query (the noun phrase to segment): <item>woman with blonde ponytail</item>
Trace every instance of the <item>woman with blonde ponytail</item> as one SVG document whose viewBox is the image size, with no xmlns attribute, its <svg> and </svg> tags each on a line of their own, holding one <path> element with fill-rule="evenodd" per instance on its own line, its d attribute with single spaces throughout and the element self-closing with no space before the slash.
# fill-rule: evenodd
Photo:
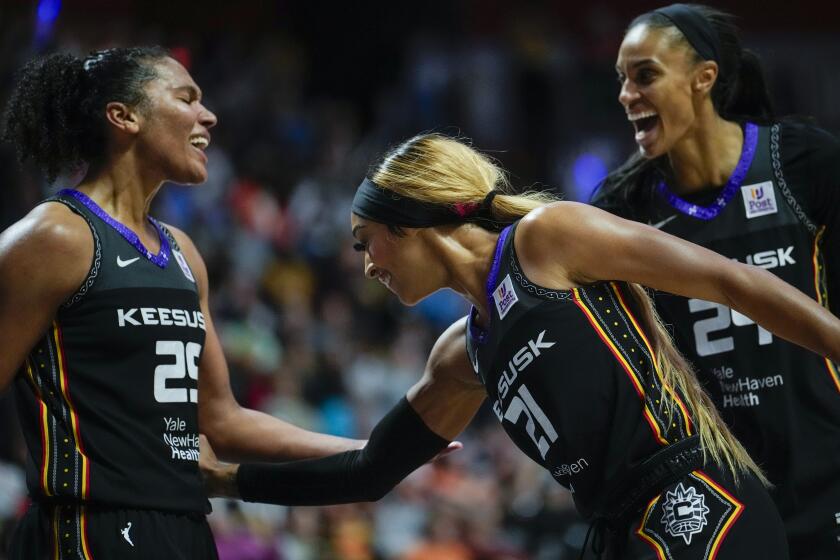
<svg viewBox="0 0 840 560">
<path fill-rule="evenodd" d="M 351 219 L 357 250 L 364 253 L 366 277 L 380 281 L 408 306 L 441 288 L 453 288 L 474 305 L 470 314 L 445 331 L 434 346 L 423 377 L 376 427 L 364 449 L 319 460 L 277 465 L 219 466 L 206 448 L 201 457 L 210 492 L 260 502 L 310 505 L 379 499 L 412 470 L 440 451 L 463 430 L 486 398 L 514 443 L 573 493 L 578 511 L 593 523 L 592 549 L 609 558 L 662 558 L 681 559 L 788 558 L 782 523 L 765 488 L 763 475 L 723 423 L 667 335 L 641 285 L 729 304 L 780 336 L 834 358 L 840 357 L 840 321 L 807 297 L 761 269 L 743 265 L 649 227 L 621 219 L 590 206 L 556 201 L 545 193 L 512 194 L 503 171 L 483 155 L 458 140 L 429 133 L 412 138 L 389 153 L 356 190 Z"/>
<path fill-rule="evenodd" d="M 840 309 L 840 226 L 840 139 L 801 118 L 775 118 L 759 58 L 742 46 L 734 16 L 707 6 L 677 4 L 642 14 L 629 24 L 615 62 L 621 87 L 617 97 L 626 114 L 639 150 L 601 184 L 593 203 L 622 217 L 644 222 L 733 259 L 765 267 L 838 315 Z M 695 367 L 698 376 L 726 422 L 773 483 L 772 496 L 785 523 L 791 556 L 802 560 L 840 557 L 840 398 L 840 365 L 771 335 L 722 303 L 663 294 L 655 299 L 658 311 L 673 328 L 676 345 Z"/>
</svg>

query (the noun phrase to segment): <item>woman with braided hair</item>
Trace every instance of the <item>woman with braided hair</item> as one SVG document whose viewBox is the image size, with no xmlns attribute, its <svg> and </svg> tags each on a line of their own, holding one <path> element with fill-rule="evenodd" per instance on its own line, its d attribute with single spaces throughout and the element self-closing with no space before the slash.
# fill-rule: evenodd
<svg viewBox="0 0 840 560">
<path fill-rule="evenodd" d="M 273 503 L 310 505 L 377 499 L 464 429 L 486 398 L 513 443 L 573 492 L 578 512 L 593 523 L 592 547 L 610 558 L 668 558 L 683 559 L 788 558 L 782 523 L 763 484 L 765 477 L 724 424 L 662 326 L 642 285 L 726 304 L 751 317 L 775 334 L 836 360 L 840 355 L 840 321 L 812 300 L 764 270 L 736 262 L 662 232 L 582 204 L 557 202 L 544 193 L 511 194 L 503 171 L 482 154 L 457 140 L 433 134 L 414 137 L 388 153 L 356 191 L 351 219 L 357 250 L 364 253 L 365 275 L 384 284 L 407 306 L 446 286 L 460 293 L 474 306 L 470 314 L 444 331 L 432 350 L 423 377 L 373 431 L 366 448 L 323 459 L 276 465 L 215 463 L 209 449 L 202 453 L 202 467 L 211 493 Z"/>
<path fill-rule="evenodd" d="M 33 160 L 52 181 L 58 176 L 83 175 L 77 187 L 58 192 L 0 235 L 0 391 L 13 382 L 27 448 L 27 483 L 32 501 L 13 538 L 10 556 L 13 560 L 80 559 L 215 559 L 216 549 L 205 518 L 208 507 L 198 471 L 198 431 L 204 432 L 225 457 L 273 460 L 315 457 L 358 447 L 360 442 L 311 433 L 264 414 L 240 407 L 232 395 L 224 357 L 209 313 L 207 271 L 198 252 L 186 234 L 149 216 L 152 199 L 165 181 L 196 185 L 207 179 L 207 146 L 217 117 L 202 104 L 202 92 L 182 65 L 158 48 L 114 48 L 81 59 L 63 52 L 34 60 L 24 67 L 5 111 L 3 139 L 15 145 L 22 160 Z"/>
<path fill-rule="evenodd" d="M 595 196 L 594 204 L 621 216 L 643 222 L 734 259 L 763 267 L 838 314 L 840 283 L 840 140 L 804 119 L 775 118 L 758 57 L 743 48 L 731 15 L 705 6 L 676 4 L 638 16 L 629 26 L 619 51 L 616 68 L 621 86 L 619 100 L 635 130 L 638 152 L 608 177 Z M 840 558 L 840 394 L 840 369 L 836 362 L 811 353 L 772 334 L 723 302 L 658 293 L 654 300 L 663 319 L 674 325 L 676 345 L 693 364 L 722 416 L 774 485 L 770 492 L 785 522 L 792 558 Z"/>
</svg>

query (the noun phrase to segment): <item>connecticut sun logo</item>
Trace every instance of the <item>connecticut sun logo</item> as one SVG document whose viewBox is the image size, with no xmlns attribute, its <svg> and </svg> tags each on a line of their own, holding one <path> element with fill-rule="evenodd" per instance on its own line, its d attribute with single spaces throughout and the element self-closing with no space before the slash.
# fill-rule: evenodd
<svg viewBox="0 0 840 560">
<path fill-rule="evenodd" d="M 704 502 L 705 496 L 698 493 L 692 485 L 686 489 L 681 482 L 673 492 L 667 491 L 663 506 L 664 513 L 661 521 L 665 526 L 665 530 L 673 537 L 681 536 L 687 545 L 690 545 L 693 535 L 701 532 L 707 523 L 707 514 L 709 509 Z"/>
</svg>

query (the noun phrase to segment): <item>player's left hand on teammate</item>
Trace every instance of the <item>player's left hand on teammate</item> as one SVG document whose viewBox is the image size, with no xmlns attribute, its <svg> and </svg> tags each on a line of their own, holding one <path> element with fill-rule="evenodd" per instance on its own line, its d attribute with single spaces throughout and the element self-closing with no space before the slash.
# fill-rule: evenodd
<svg viewBox="0 0 840 560">
<path fill-rule="evenodd" d="M 456 440 L 449 443 L 447 447 L 441 451 L 431 459 L 427 463 L 433 463 L 437 461 L 454 453 L 463 449 L 463 444 L 459 441 Z M 358 449 L 364 448 L 367 443 L 367 440 L 362 440 L 360 445 L 359 445 Z"/>
<path fill-rule="evenodd" d="M 221 463 L 205 435 L 200 434 L 200 445 L 199 466 L 207 495 L 211 497 L 238 497 L 238 492 L 236 484 L 236 473 L 238 465 Z"/>
<path fill-rule="evenodd" d="M 449 443 L 447 447 L 438 453 L 430 462 L 434 462 L 460 450 L 463 449 L 463 444 L 459 441 L 456 440 Z"/>
</svg>

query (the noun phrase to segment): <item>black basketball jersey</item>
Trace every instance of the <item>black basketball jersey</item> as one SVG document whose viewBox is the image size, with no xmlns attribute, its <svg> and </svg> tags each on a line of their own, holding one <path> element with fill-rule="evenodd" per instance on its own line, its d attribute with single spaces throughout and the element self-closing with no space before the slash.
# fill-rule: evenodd
<svg viewBox="0 0 840 560">
<path fill-rule="evenodd" d="M 835 514 L 840 515 L 840 377 L 837 364 L 773 335 L 746 317 L 720 304 L 657 292 L 656 303 L 663 320 L 672 325 L 678 347 L 696 366 L 699 376 L 730 427 L 776 486 L 772 493 L 788 527 L 789 540 L 829 528 L 836 529 Z M 840 150 L 836 141 L 819 129 L 796 124 L 760 127 L 754 158 L 736 196 L 711 220 L 701 220 L 679 211 L 663 196 L 656 194 L 639 216 L 659 229 L 708 248 L 730 258 L 767 269 L 837 313 L 840 254 Z M 682 198 L 695 205 L 708 205 L 717 199 L 723 190 L 715 189 Z M 620 209 L 603 204 L 609 210 L 624 214 Z"/>
<path fill-rule="evenodd" d="M 28 448 L 27 475 L 28 490 L 35 499 L 62 502 L 88 502 L 136 508 L 205 512 L 207 503 L 198 473 L 197 369 L 206 333 L 194 277 L 169 230 L 151 219 L 161 238 L 161 252 L 153 256 L 138 242 L 128 242 L 133 233 L 106 214 L 99 206 L 78 191 L 64 190 L 51 200 L 60 202 L 85 219 L 92 230 L 95 254 L 88 276 L 79 290 L 59 309 L 49 330 L 30 352 L 15 382 L 21 420 Z"/>
<path fill-rule="evenodd" d="M 506 432 L 521 450 L 549 471 L 556 481 L 572 490 L 579 513 L 587 517 L 603 502 L 608 487 L 657 450 L 694 434 L 694 427 L 682 398 L 677 394 L 678 409 L 672 415 L 660 405 L 663 383 L 655 365 L 652 348 L 627 285 L 620 282 L 603 282 L 567 291 L 550 290 L 532 283 L 523 273 L 514 250 L 515 223 L 500 234 L 487 287 L 490 315 L 486 331 L 474 324 L 475 309 L 468 322 L 467 349 L 471 363 L 486 389 L 494 411 Z"/>
</svg>

